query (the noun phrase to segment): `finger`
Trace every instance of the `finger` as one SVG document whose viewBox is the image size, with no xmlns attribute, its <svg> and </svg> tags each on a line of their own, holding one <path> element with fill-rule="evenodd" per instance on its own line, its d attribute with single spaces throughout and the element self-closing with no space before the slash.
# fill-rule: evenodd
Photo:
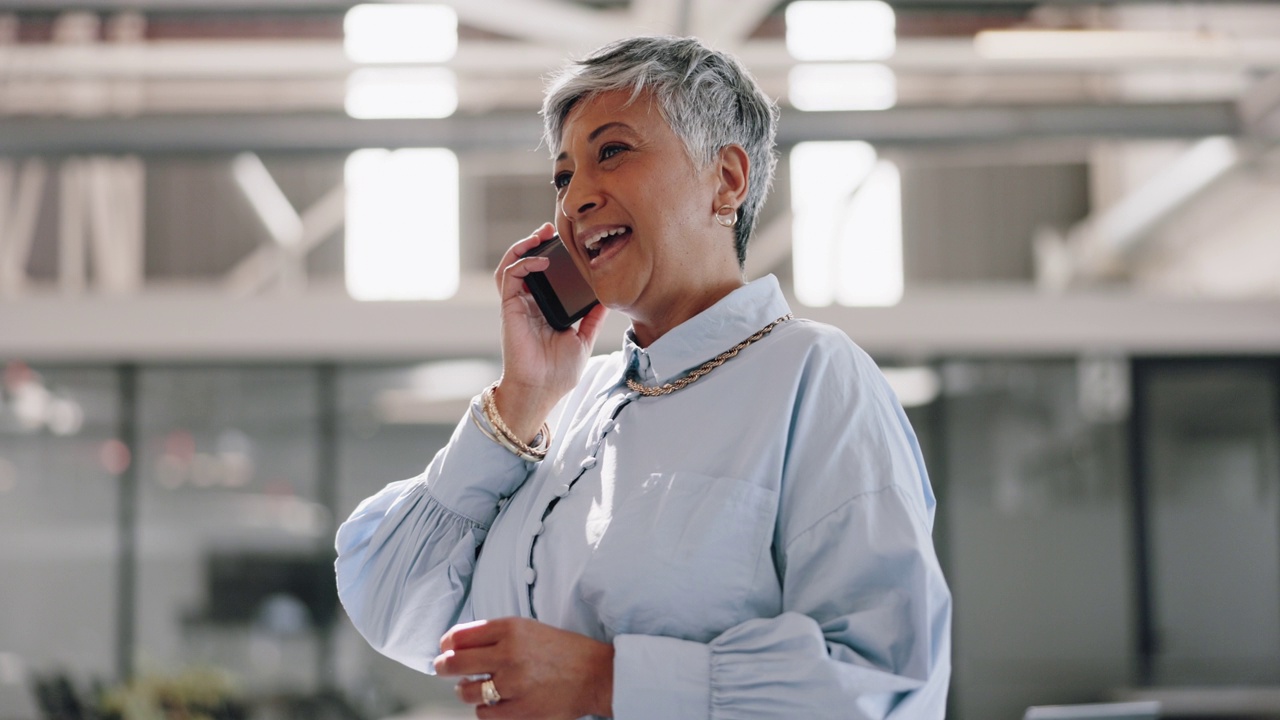
<svg viewBox="0 0 1280 720">
<path fill-rule="evenodd" d="M 462 680 L 455 685 L 455 693 L 459 700 L 464 703 L 470 705 L 480 705 L 484 704 L 482 687 L 484 681 L 480 680 Z"/>
<path fill-rule="evenodd" d="M 503 256 L 495 272 L 495 278 L 500 290 L 502 283 L 502 277 L 504 270 L 516 262 L 523 255 L 555 235 L 555 227 L 550 223 L 545 223 L 534 232 L 534 233 L 512 245 Z"/>
<path fill-rule="evenodd" d="M 482 619 L 454 625 L 442 636 L 440 643 L 441 652 L 458 649 L 455 638 L 460 633 L 465 633 L 472 628 L 484 626 L 491 621 Z"/>
<path fill-rule="evenodd" d="M 494 645 L 509 635 L 512 625 L 509 618 L 499 618 L 468 622 L 456 625 L 445 634 L 441 644 L 443 649 L 447 640 L 449 649 L 460 650 Z"/>
<path fill-rule="evenodd" d="M 505 678 L 491 677 L 487 679 L 462 679 L 455 686 L 455 694 L 463 703 L 473 705 L 481 705 L 485 704 L 483 689 L 485 682 L 494 682 L 494 690 L 498 692 L 500 698 L 499 702 L 510 703 L 519 696 L 519 692 L 515 689 L 515 684 L 510 677 Z"/>
<path fill-rule="evenodd" d="M 493 646 L 445 651 L 433 659 L 433 666 L 437 675 L 445 677 L 468 676 L 490 674 L 500 666 L 505 665 L 505 661 Z"/>
<path fill-rule="evenodd" d="M 545 271 L 550 266 L 550 259 L 542 256 L 519 258 L 502 270 L 502 279 L 504 284 L 513 280 L 521 280 L 517 285 L 522 284 L 523 278 L 533 272 Z"/>
<path fill-rule="evenodd" d="M 531 273 L 545 271 L 549 268 L 550 260 L 545 257 L 529 257 L 520 259 L 503 270 L 501 280 L 499 284 L 500 295 L 503 302 L 519 295 L 528 293 L 523 279 Z"/>
<path fill-rule="evenodd" d="M 593 345 L 603 325 L 604 320 L 607 316 L 608 312 L 606 308 L 601 304 L 597 304 L 584 316 L 579 324 L 577 332 L 579 338 L 585 345 L 589 346 Z"/>
</svg>

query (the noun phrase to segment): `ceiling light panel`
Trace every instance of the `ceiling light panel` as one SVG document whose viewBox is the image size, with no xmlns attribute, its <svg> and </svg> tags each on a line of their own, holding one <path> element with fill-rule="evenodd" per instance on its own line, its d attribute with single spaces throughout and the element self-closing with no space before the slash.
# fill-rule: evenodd
<svg viewBox="0 0 1280 720">
<path fill-rule="evenodd" d="M 367 4 L 351 7 L 344 19 L 344 47 L 347 55 L 352 61 L 360 63 L 420 63 L 443 62 L 452 58 L 457 50 L 457 16 L 453 9 L 445 5 L 407 4 Z"/>
<path fill-rule="evenodd" d="M 896 43 L 896 19 L 893 9 L 886 3 L 879 0 L 865 0 L 823 1 L 801 0 L 790 4 L 785 9 L 787 49 L 793 58 L 804 61 L 857 60 L 884 60 L 894 55 Z"/>
</svg>

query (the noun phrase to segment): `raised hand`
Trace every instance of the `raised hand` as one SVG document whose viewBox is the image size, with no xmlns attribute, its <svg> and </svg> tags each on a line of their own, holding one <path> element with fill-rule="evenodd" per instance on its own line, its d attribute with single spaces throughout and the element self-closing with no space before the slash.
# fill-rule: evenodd
<svg viewBox="0 0 1280 720">
<path fill-rule="evenodd" d="M 592 348 L 606 312 L 599 304 L 574 328 L 564 331 L 555 331 L 549 326 L 524 283 L 524 278 L 531 272 L 545 271 L 550 264 L 546 258 L 520 256 L 554 235 L 555 227 L 547 222 L 532 235 L 514 244 L 503 257 L 495 273 L 495 280 L 501 297 L 503 376 L 495 394 L 498 411 L 508 426 L 526 442 L 532 441 L 541 424 L 559 399 L 576 385 Z"/>
</svg>

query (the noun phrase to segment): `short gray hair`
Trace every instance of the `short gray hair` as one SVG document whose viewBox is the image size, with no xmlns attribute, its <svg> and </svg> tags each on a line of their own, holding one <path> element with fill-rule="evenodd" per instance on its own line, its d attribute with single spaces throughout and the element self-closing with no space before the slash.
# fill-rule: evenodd
<svg viewBox="0 0 1280 720">
<path fill-rule="evenodd" d="M 778 110 L 739 61 L 728 54 L 710 49 L 696 38 L 664 36 L 626 38 L 601 47 L 583 60 L 572 62 L 551 78 L 543 103 L 544 137 L 553 157 L 560 152 L 561 137 L 567 115 L 577 102 L 598 93 L 616 90 L 632 90 L 632 101 L 646 90 L 652 93 L 665 120 L 684 144 L 693 162 L 702 167 L 713 161 L 720 150 L 731 143 L 743 147 L 749 159 L 748 192 L 739 212 L 735 232 L 735 247 L 740 267 L 745 263 L 746 250 L 761 207 L 771 185 L 777 161 L 775 145 Z"/>
</svg>

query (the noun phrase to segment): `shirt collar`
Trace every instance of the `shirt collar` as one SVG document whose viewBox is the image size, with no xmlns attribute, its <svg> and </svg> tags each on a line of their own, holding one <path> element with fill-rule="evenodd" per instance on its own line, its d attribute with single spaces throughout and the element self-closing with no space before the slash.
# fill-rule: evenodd
<svg viewBox="0 0 1280 720">
<path fill-rule="evenodd" d="M 640 348 L 636 343 L 633 329 L 628 329 L 624 337 L 621 383 L 627 370 L 636 366 L 641 382 L 648 384 L 663 384 L 671 381 L 738 344 L 767 325 L 791 312 L 775 276 L 767 275 L 736 289 L 705 310 L 669 331 L 646 348 Z"/>
</svg>

